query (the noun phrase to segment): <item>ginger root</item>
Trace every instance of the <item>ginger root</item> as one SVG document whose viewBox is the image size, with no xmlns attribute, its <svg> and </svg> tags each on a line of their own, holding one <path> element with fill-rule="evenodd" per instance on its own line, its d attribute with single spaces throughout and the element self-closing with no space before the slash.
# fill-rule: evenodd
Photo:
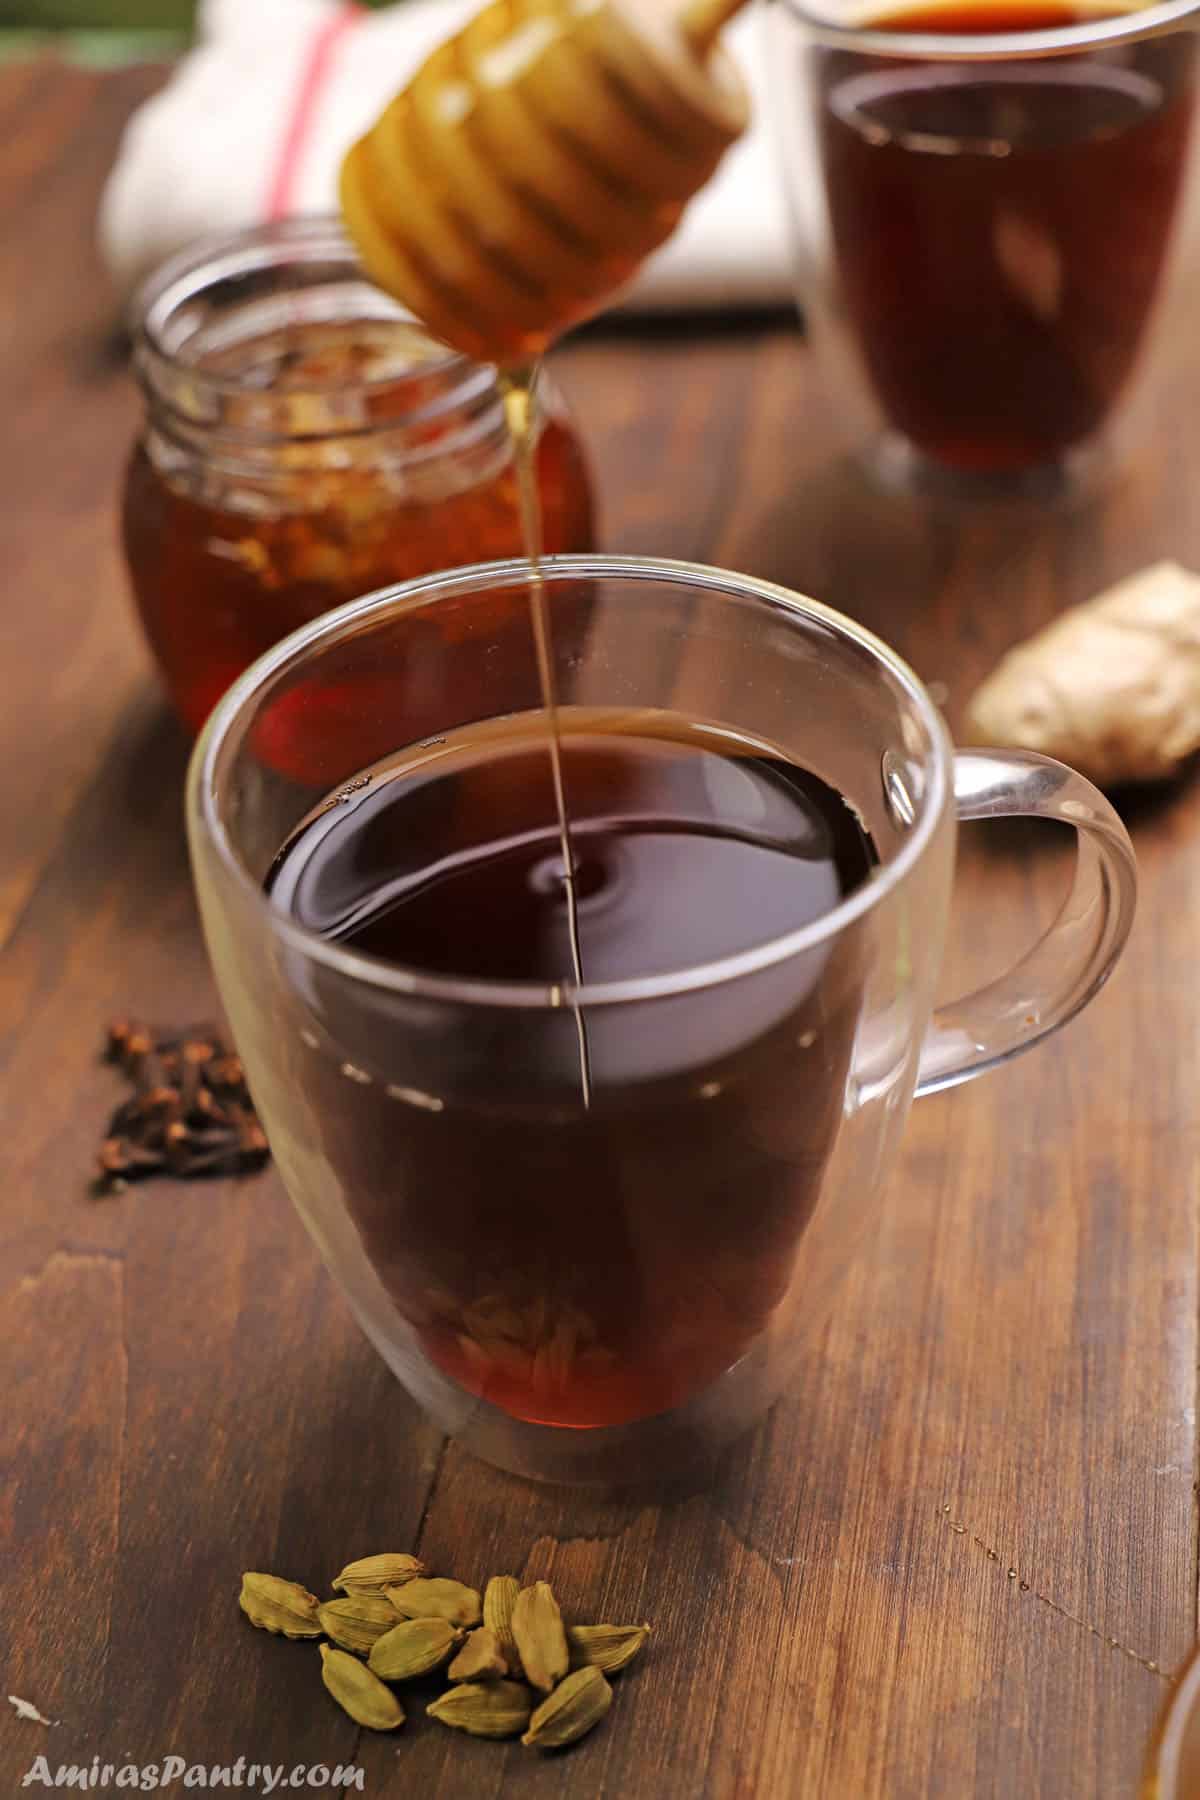
<svg viewBox="0 0 1200 1800">
<path fill-rule="evenodd" d="M 1161 562 L 1115 585 L 1087 603 L 1076 607 L 1005 656 L 969 702 L 965 722 L 967 743 L 1025 748 L 1056 757 L 1103 785 L 1167 779 L 1200 744 L 1200 578 L 1172 562 Z"/>
</svg>

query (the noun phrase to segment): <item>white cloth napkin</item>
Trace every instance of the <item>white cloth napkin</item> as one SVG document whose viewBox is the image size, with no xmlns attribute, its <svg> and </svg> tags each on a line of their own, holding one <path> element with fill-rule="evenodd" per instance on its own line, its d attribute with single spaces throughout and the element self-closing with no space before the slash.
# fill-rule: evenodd
<svg viewBox="0 0 1200 1800">
<path fill-rule="evenodd" d="M 201 0 L 196 45 L 182 58 L 165 88 L 133 115 L 100 203 L 99 236 L 102 254 L 124 296 L 163 259 L 203 234 L 251 226 L 272 216 L 331 211 L 336 207 L 336 175 L 343 155 L 427 54 L 475 10 L 479 0 L 415 0 L 373 13 L 331 0 Z M 726 35 L 751 87 L 755 120 L 743 140 L 730 150 L 710 184 L 691 204 L 673 238 L 649 260 L 620 302 L 629 311 L 732 309 L 787 302 L 793 290 L 785 200 L 766 113 L 765 46 L 759 42 L 759 20 L 740 18 Z"/>
</svg>

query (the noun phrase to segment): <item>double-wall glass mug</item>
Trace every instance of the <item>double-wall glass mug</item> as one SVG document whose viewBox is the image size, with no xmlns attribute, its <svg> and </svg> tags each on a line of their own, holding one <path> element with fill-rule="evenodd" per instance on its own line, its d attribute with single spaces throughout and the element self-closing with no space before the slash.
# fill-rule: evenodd
<svg viewBox="0 0 1200 1800">
<path fill-rule="evenodd" d="M 773 110 L 795 222 L 798 294 L 814 348 L 847 430 L 885 480 L 966 493 L 1064 491 L 1102 469 L 1119 410 L 1151 344 L 1183 210 L 1197 82 L 1197 0 L 1122 10 L 1050 0 L 963 0 L 864 7 L 859 0 L 775 0 L 767 14 Z"/>
<path fill-rule="evenodd" d="M 1194 1800 L 1200 1793 L 1200 1650 L 1196 1650 L 1174 1677 L 1170 1692 L 1155 1727 L 1147 1754 L 1138 1800 Z"/>
<path fill-rule="evenodd" d="M 750 1424 L 786 1386 L 876 1215 L 912 1098 L 977 1075 L 1057 1029 L 1094 995 L 1117 959 L 1133 918 L 1136 870 L 1128 836 L 1103 796 L 1070 769 L 1030 753 L 953 749 L 940 716 L 913 671 L 865 629 L 814 601 L 735 573 L 648 559 L 565 556 L 544 564 L 550 616 L 589 613 L 587 642 L 559 648 L 553 666 L 575 865 L 583 984 L 556 965 L 531 977 L 508 963 L 511 919 L 552 876 L 559 843 L 549 784 L 533 774 L 550 753 L 535 658 L 495 657 L 507 601 L 525 604 L 528 566 L 510 561 L 419 579 L 350 604 L 298 631 L 244 673 L 215 709 L 194 754 L 187 793 L 191 850 L 205 930 L 221 993 L 283 1181 L 370 1340 L 432 1418 L 486 1460 L 536 1478 L 605 1482 L 655 1474 L 707 1454 Z M 1019 964 L 967 999 L 934 1006 L 952 887 L 957 821 L 1005 815 L 1062 820 L 1079 833 L 1075 881 L 1056 921 Z M 815 796 L 862 860 L 858 879 L 796 920 L 788 821 L 796 794 Z M 456 654 L 433 665 L 423 713 L 434 734 L 409 743 L 387 689 L 431 613 Z M 401 962 L 350 930 L 375 865 L 388 903 L 418 906 L 426 949 Z M 495 904 L 460 905 L 454 885 L 479 833 L 503 843 Z M 666 766 L 678 804 L 667 822 L 636 804 L 643 774 Z M 678 855 L 711 855 L 706 881 L 680 885 Z M 305 738 L 304 780 L 274 746 Z M 796 813 L 796 856 L 823 822 Z"/>
</svg>

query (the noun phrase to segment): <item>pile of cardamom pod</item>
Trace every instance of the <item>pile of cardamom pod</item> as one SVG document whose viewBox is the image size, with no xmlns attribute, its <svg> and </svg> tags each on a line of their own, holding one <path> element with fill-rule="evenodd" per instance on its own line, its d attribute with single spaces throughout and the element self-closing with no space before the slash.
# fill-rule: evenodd
<svg viewBox="0 0 1200 1800">
<path fill-rule="evenodd" d="M 300 1584 L 256 1571 L 243 1575 L 239 1606 L 255 1626 L 295 1639 L 321 1639 L 322 1679 L 329 1693 L 360 1726 L 393 1731 L 406 1717 L 391 1684 L 414 1680 L 444 1668 L 450 1685 L 425 1711 L 445 1725 L 482 1737 L 507 1738 L 522 1732 L 522 1744 L 547 1751 L 575 1742 L 601 1720 L 613 1699 L 607 1677 L 625 1668 L 643 1648 L 650 1626 L 565 1625 L 550 1585 L 540 1581 L 524 1588 L 511 1575 L 492 1576 L 483 1594 L 453 1579 L 428 1577 L 424 1564 L 411 1555 L 383 1553 L 349 1563 L 332 1584 L 343 1597 L 322 1602 Z"/>
</svg>

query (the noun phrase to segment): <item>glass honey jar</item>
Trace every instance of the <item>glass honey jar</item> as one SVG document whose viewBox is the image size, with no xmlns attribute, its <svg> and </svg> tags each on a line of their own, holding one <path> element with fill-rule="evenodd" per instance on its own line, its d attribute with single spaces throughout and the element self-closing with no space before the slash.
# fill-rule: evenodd
<svg viewBox="0 0 1200 1800">
<path fill-rule="evenodd" d="M 377 588 L 442 569 L 523 553 L 514 467 L 495 370 L 447 350 L 367 280 L 337 222 L 310 218 L 207 241 L 164 266 L 138 297 L 134 366 L 146 400 L 146 424 L 129 462 L 122 508 L 123 546 L 140 621 L 175 708 L 193 733 L 231 682 L 271 644 L 329 609 Z M 562 399 L 543 378 L 536 456 L 547 554 L 592 548 L 592 498 L 585 460 Z M 528 654 L 529 617 L 507 598 L 514 654 Z M 586 628 L 578 615 L 556 623 L 557 634 Z M 431 621 L 426 657 L 437 654 L 437 621 Z"/>
</svg>

